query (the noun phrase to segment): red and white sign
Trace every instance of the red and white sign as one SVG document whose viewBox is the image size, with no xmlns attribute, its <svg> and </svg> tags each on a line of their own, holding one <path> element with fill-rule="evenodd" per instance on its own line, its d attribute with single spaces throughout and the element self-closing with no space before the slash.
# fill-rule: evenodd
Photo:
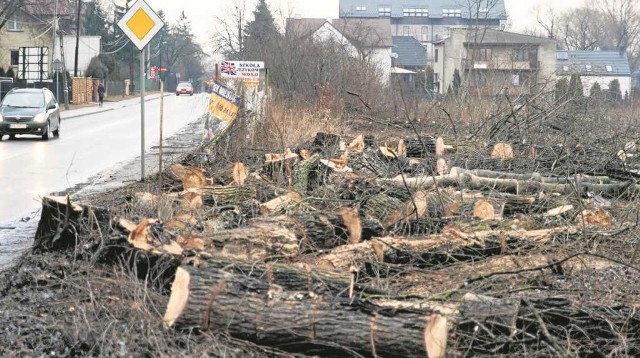
<svg viewBox="0 0 640 358">
<path fill-rule="evenodd" d="M 260 70 L 265 68 L 264 62 L 260 61 L 223 61 L 221 67 L 221 77 L 224 78 L 240 79 L 245 85 L 258 85 L 260 78 Z"/>
</svg>

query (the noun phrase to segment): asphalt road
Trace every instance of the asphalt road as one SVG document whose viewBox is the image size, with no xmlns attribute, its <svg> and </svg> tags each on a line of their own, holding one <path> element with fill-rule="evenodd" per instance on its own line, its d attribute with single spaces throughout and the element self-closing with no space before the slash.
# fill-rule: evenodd
<svg viewBox="0 0 640 358">
<path fill-rule="evenodd" d="M 105 103 L 103 108 L 89 108 L 63 112 L 60 138 L 44 141 L 34 137 L 19 137 L 14 140 L 3 139 L 0 143 L 0 270 L 31 246 L 41 207 L 40 198 L 45 195 L 67 193 L 76 198 L 111 189 L 141 178 L 140 102 L 138 98 L 114 103 Z M 205 94 L 191 96 L 164 95 L 164 109 L 163 144 L 165 148 L 164 161 L 166 165 L 199 144 L 204 131 L 202 117 L 206 110 L 208 98 Z M 153 174 L 158 168 L 159 118 L 159 95 L 154 95 L 145 102 L 145 175 Z"/>
</svg>

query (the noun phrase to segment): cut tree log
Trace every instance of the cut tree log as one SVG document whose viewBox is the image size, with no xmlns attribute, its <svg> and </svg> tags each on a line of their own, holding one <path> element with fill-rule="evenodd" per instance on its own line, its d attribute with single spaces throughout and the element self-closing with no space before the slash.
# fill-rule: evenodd
<svg viewBox="0 0 640 358">
<path fill-rule="evenodd" d="M 280 216 L 269 218 L 262 218 L 254 219 L 249 222 L 251 224 L 259 222 L 265 225 L 272 225 L 286 228 L 294 233 L 299 243 L 303 250 L 308 250 L 327 249 L 342 245 L 346 243 L 357 243 L 361 241 L 362 233 L 362 224 L 359 217 L 357 208 L 342 208 L 335 212 L 301 212 L 286 216 Z"/>
<path fill-rule="evenodd" d="M 215 184 L 220 185 L 229 185 L 233 184 L 239 186 L 244 185 L 248 177 L 248 170 L 245 165 L 241 162 L 237 162 L 221 170 L 216 172 L 213 176 L 213 180 Z"/>
<path fill-rule="evenodd" d="M 542 243 L 553 239 L 557 235 L 568 234 L 574 234 L 578 231 L 573 227 L 554 228 L 528 231 L 523 230 L 505 231 L 493 230 L 478 232 L 466 233 L 456 230 L 447 230 L 440 234 L 418 237 L 407 238 L 389 237 L 377 238 L 354 245 L 337 247 L 327 254 L 318 258 L 315 263 L 319 267 L 330 269 L 346 270 L 353 265 L 357 266 L 369 263 L 413 264 L 426 261 L 421 256 L 427 257 L 437 251 L 449 252 L 467 247 L 474 247 L 477 252 L 484 246 L 491 255 L 503 251 L 502 242 L 507 240 L 507 244 L 513 246 L 521 245 L 531 242 Z"/>
<path fill-rule="evenodd" d="M 597 184 L 586 182 L 579 183 L 577 186 L 574 184 L 559 184 L 511 179 L 498 179 L 479 177 L 471 174 L 463 173 L 459 175 L 452 170 L 451 174 L 440 176 L 426 176 L 414 178 L 407 178 L 397 177 L 390 180 L 392 182 L 399 183 L 406 183 L 409 187 L 416 188 L 430 188 L 437 184 L 440 186 L 453 186 L 462 187 L 474 190 L 488 190 L 514 194 L 518 195 L 531 194 L 536 194 L 541 192 L 550 193 L 555 193 L 563 195 L 578 194 L 582 196 L 589 192 L 602 195 L 609 197 L 622 197 L 627 198 L 640 196 L 640 184 L 635 184 L 630 182 L 609 184 Z M 389 180 L 381 179 L 381 182 L 390 182 Z"/>
<path fill-rule="evenodd" d="M 412 356 L 442 356 L 446 346 L 447 334 L 446 321 L 433 325 L 433 321 L 445 318 L 430 308 L 419 310 L 388 310 L 356 297 L 346 298 L 322 295 L 307 291 L 289 291 L 269 282 L 267 278 L 257 279 L 207 266 L 195 268 L 184 266 L 178 269 L 164 318 L 165 326 L 191 330 L 222 330 L 233 337 L 252 341 L 261 345 L 288 347 L 288 351 L 313 352 L 322 355 L 340 355 L 352 352 L 367 356 L 401 357 Z"/>
<path fill-rule="evenodd" d="M 507 143 L 501 143 L 503 142 L 495 144 L 495 145 L 492 150 L 491 155 L 492 158 L 505 159 L 510 159 L 514 158 L 514 153 L 511 145 Z"/>
<path fill-rule="evenodd" d="M 404 143 L 406 147 L 406 153 L 408 157 L 429 158 L 435 155 L 436 151 L 436 139 L 432 136 L 421 136 L 417 138 L 405 138 Z"/>
<path fill-rule="evenodd" d="M 293 169 L 300 158 L 299 154 L 293 153 L 288 147 L 283 154 L 266 154 L 262 170 L 262 174 L 276 183 L 291 185 L 292 181 Z"/>
<path fill-rule="evenodd" d="M 204 180 L 204 175 L 202 171 L 195 168 L 189 167 L 178 163 L 174 163 L 169 166 L 164 170 L 162 174 L 163 178 L 162 182 L 165 189 L 172 191 L 180 191 L 185 190 L 184 185 L 185 177 L 190 176 L 188 177 L 195 176 L 195 178 L 188 178 L 188 180 L 199 180 L 197 179 Z M 191 181 L 188 182 L 191 184 Z"/>
<path fill-rule="evenodd" d="M 232 186 L 211 186 L 200 188 L 191 189 L 191 191 L 201 196 L 203 203 L 207 206 L 232 205 L 238 205 L 253 201 L 256 196 L 256 187 L 246 185 L 244 186 Z"/>
<path fill-rule="evenodd" d="M 474 203 L 473 212 L 473 216 L 482 220 L 491 220 L 495 219 L 495 209 L 492 204 L 485 200 L 479 200 Z"/>
<path fill-rule="evenodd" d="M 365 147 L 364 138 L 363 134 L 359 135 L 350 142 L 347 148 L 352 152 L 358 153 L 362 153 Z"/>
<path fill-rule="evenodd" d="M 260 210 L 261 214 L 266 215 L 270 215 L 281 212 L 292 206 L 293 206 L 301 202 L 303 198 L 299 193 L 295 192 L 290 192 L 286 194 L 273 199 L 267 202 L 260 204 Z"/>
</svg>

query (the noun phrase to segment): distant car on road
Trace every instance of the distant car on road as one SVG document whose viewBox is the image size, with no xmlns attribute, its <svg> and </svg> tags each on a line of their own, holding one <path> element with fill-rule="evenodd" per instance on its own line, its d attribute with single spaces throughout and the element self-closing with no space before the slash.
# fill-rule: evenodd
<svg viewBox="0 0 640 358">
<path fill-rule="evenodd" d="M 52 92 L 45 88 L 16 89 L 8 92 L 2 101 L 0 108 L 0 141 L 4 135 L 9 135 L 9 139 L 14 139 L 16 135 L 20 134 L 37 135 L 46 140 L 60 135 L 60 116 L 58 104 Z"/>
<path fill-rule="evenodd" d="M 193 95 L 193 87 L 191 83 L 189 82 L 180 82 L 177 87 L 176 91 L 176 95 L 178 96 L 181 94 L 186 94 Z"/>
</svg>

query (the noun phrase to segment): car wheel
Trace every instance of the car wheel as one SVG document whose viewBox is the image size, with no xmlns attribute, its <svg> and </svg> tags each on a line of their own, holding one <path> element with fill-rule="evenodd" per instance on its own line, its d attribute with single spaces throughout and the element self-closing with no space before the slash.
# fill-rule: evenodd
<svg viewBox="0 0 640 358">
<path fill-rule="evenodd" d="M 179 96 L 181 94 L 177 93 L 176 92 L 176 96 Z"/>
<path fill-rule="evenodd" d="M 15 138 L 15 134 L 10 134 L 9 137 L 10 140 L 14 140 Z"/>
<path fill-rule="evenodd" d="M 60 135 L 60 129 L 61 125 L 59 121 L 57 129 L 53 131 L 53 136 L 55 137 L 59 137 Z"/>
<path fill-rule="evenodd" d="M 47 140 L 51 138 L 52 136 L 50 123 L 48 120 L 46 128 L 45 126 L 45 130 L 43 134 L 42 133 L 42 138 L 43 140 Z"/>
<path fill-rule="evenodd" d="M 193 93 L 190 93 L 190 96 L 193 96 Z"/>
</svg>

